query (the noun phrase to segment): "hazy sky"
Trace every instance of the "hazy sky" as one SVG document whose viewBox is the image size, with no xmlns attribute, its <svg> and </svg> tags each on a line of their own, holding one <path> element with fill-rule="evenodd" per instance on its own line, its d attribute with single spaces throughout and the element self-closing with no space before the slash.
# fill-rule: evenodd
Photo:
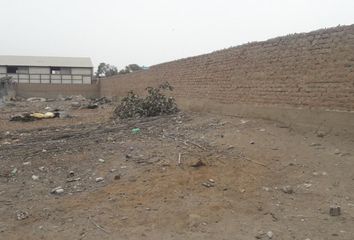
<svg viewBox="0 0 354 240">
<path fill-rule="evenodd" d="M 258 41 L 295 32 L 306 32 L 320 28 L 354 24 L 354 0 L 217 0 L 86 0 L 0 0 L 0 55 L 33 55 L 56 56 L 87 56 L 91 57 L 95 65 L 103 61 L 113 64 L 121 68 L 130 63 L 135 63 L 147 66 L 163 62 L 205 53 L 253 41 Z"/>
</svg>

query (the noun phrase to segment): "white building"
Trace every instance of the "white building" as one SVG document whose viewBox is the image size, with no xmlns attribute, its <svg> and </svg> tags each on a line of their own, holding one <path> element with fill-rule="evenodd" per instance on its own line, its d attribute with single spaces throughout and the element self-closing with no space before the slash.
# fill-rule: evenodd
<svg viewBox="0 0 354 240">
<path fill-rule="evenodd" d="M 8 76 L 11 76 L 13 81 L 20 83 L 49 84 L 92 84 L 93 69 L 93 65 L 90 58 L 59 57 L 50 57 L 28 56 L 0 56 L 0 78 Z"/>
</svg>

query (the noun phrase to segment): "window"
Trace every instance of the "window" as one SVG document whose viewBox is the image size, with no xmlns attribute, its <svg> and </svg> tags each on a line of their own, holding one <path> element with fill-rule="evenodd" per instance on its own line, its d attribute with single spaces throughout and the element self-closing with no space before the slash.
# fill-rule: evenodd
<svg viewBox="0 0 354 240">
<path fill-rule="evenodd" d="M 61 74 L 61 70 L 60 72 L 61 68 L 59 67 L 51 67 L 50 69 L 50 73 L 53 74 Z"/>
<path fill-rule="evenodd" d="M 58 67 L 51 67 L 50 70 L 51 74 L 58 74 L 67 75 L 71 75 L 71 68 L 67 68 L 63 67 L 64 68 Z"/>
<path fill-rule="evenodd" d="M 12 66 L 8 66 L 7 69 L 7 73 L 10 74 L 16 74 L 17 72 L 18 67 Z"/>
</svg>

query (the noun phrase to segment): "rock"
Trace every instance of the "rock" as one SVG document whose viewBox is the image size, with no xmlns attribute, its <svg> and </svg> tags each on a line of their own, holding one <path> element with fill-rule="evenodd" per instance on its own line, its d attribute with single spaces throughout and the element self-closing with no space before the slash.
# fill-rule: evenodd
<svg viewBox="0 0 354 240">
<path fill-rule="evenodd" d="M 19 220 L 23 220 L 28 218 L 29 216 L 28 212 L 24 211 L 17 211 L 16 216 L 18 221 Z"/>
<path fill-rule="evenodd" d="M 215 180 L 211 179 L 209 179 L 207 180 L 211 183 L 215 183 Z"/>
<path fill-rule="evenodd" d="M 286 186 L 282 187 L 282 189 L 281 189 L 284 193 L 289 194 L 295 193 L 294 192 L 293 188 L 289 185 Z"/>
<path fill-rule="evenodd" d="M 103 177 L 99 177 L 94 180 L 97 182 L 103 182 L 104 180 L 104 178 Z"/>
<path fill-rule="evenodd" d="M 115 175 L 114 180 L 118 180 L 121 179 L 121 175 L 119 174 L 120 175 Z"/>
<path fill-rule="evenodd" d="M 39 176 L 35 175 L 32 175 L 32 180 L 36 181 L 37 180 L 39 179 Z"/>
<path fill-rule="evenodd" d="M 44 108 L 45 110 L 50 111 L 51 109 L 51 107 L 48 107 L 48 106 Z"/>
<path fill-rule="evenodd" d="M 51 190 L 51 193 L 54 194 L 60 194 L 64 192 L 64 189 L 60 186 L 58 187 L 57 187 Z"/>
<path fill-rule="evenodd" d="M 337 155 L 341 154 L 340 150 L 339 149 L 335 149 L 334 154 Z"/>
<path fill-rule="evenodd" d="M 266 235 L 267 235 L 269 239 L 272 239 L 273 235 L 273 232 L 272 231 L 268 231 Z"/>
<path fill-rule="evenodd" d="M 202 183 L 203 186 L 208 188 L 213 187 L 214 187 L 214 184 L 209 182 L 206 182 Z"/>
<path fill-rule="evenodd" d="M 321 144 L 319 143 L 312 143 L 309 145 L 314 147 L 317 146 L 321 146 Z"/>
<path fill-rule="evenodd" d="M 81 107 L 81 103 L 77 102 L 71 102 L 71 107 L 76 108 L 77 108 Z"/>
<path fill-rule="evenodd" d="M 326 133 L 322 131 L 319 131 L 316 133 L 317 137 L 323 138 L 326 134 Z"/>
<path fill-rule="evenodd" d="M 199 160 L 199 161 L 191 165 L 192 167 L 197 168 L 204 166 L 206 166 L 206 164 L 201 160 Z"/>
<path fill-rule="evenodd" d="M 263 190 L 267 192 L 271 191 L 270 190 L 270 188 L 268 187 L 262 187 Z"/>
<path fill-rule="evenodd" d="M 23 162 L 23 165 L 26 166 L 31 165 L 31 162 L 27 161 L 29 162 Z"/>
<path fill-rule="evenodd" d="M 100 159 L 98 160 L 100 163 L 104 163 L 106 161 L 104 159 Z"/>
<path fill-rule="evenodd" d="M 254 141 L 250 141 L 250 145 L 251 143 L 252 145 L 256 143 Z"/>
<path fill-rule="evenodd" d="M 43 172 L 45 169 L 45 168 L 46 167 L 42 166 L 38 168 L 40 169 L 39 170 Z"/>
<path fill-rule="evenodd" d="M 331 207 L 330 205 L 330 209 L 329 212 L 330 216 L 337 216 L 341 215 L 341 207 L 336 205 L 332 205 Z"/>
<path fill-rule="evenodd" d="M 89 103 L 86 108 L 89 109 L 94 109 L 98 108 L 98 104 L 90 103 Z"/>
<path fill-rule="evenodd" d="M 73 177 L 75 175 L 74 171 L 70 171 L 68 175 L 68 177 Z"/>
</svg>

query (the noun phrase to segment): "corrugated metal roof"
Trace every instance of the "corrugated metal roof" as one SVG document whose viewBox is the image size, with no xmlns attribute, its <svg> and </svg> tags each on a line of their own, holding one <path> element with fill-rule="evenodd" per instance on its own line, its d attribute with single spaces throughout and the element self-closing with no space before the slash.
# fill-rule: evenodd
<svg viewBox="0 0 354 240">
<path fill-rule="evenodd" d="M 55 57 L 33 56 L 24 56 L 0 55 L 0 65 L 15 66 L 26 66 L 49 67 L 88 67 L 92 68 L 93 66 L 91 59 L 87 57 Z"/>
</svg>

